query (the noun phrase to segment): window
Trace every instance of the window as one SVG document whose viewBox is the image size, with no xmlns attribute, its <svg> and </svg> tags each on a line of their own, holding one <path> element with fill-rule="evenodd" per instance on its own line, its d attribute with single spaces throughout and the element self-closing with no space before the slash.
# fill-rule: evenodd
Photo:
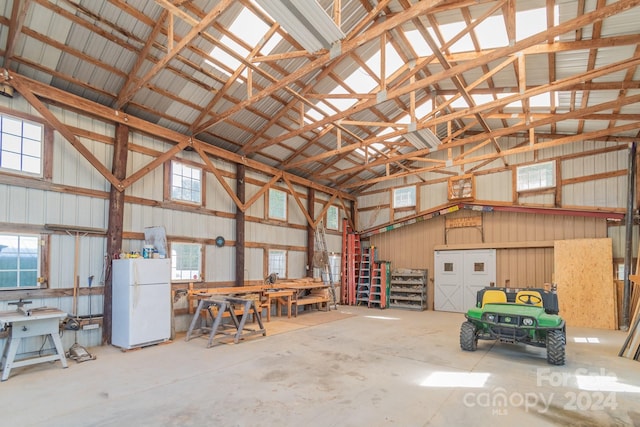
<svg viewBox="0 0 640 427">
<path fill-rule="evenodd" d="M 335 206 L 331 205 L 328 209 L 326 213 L 326 223 L 327 229 L 336 230 L 340 229 L 339 228 L 339 208 Z"/>
<path fill-rule="evenodd" d="M 179 162 L 172 161 L 171 166 L 172 171 L 171 178 L 171 199 L 174 200 L 183 201 L 196 204 L 200 204 L 202 199 L 202 192 L 201 187 L 202 177 L 202 173 L 201 169 L 189 166 Z"/>
<path fill-rule="evenodd" d="M 172 280 L 201 280 L 201 271 L 202 247 L 200 244 L 188 243 L 171 243 L 171 257 L 172 271 L 171 276 Z"/>
<path fill-rule="evenodd" d="M 393 208 L 399 208 L 415 206 L 416 204 L 416 187 L 414 186 L 407 187 L 397 188 L 393 190 Z"/>
<path fill-rule="evenodd" d="M 282 250 L 268 250 L 268 270 L 269 274 L 276 273 L 278 278 L 286 278 L 286 251 Z"/>
<path fill-rule="evenodd" d="M 31 235 L 20 235 L 0 234 L 0 289 L 31 288 L 39 286 L 38 278 L 39 276 L 39 236 Z"/>
<path fill-rule="evenodd" d="M 269 189 L 269 201 L 268 214 L 269 218 L 284 220 L 287 221 L 287 196 L 286 192 L 279 190 L 273 189 Z"/>
<path fill-rule="evenodd" d="M 0 116 L 0 168 L 24 173 L 41 175 L 42 169 L 43 126 L 39 124 L 29 122 L 16 118 L 4 116 Z"/>
<path fill-rule="evenodd" d="M 554 160 L 549 162 L 541 163 L 517 167 L 517 191 L 535 190 L 555 187 L 555 164 Z"/>
</svg>

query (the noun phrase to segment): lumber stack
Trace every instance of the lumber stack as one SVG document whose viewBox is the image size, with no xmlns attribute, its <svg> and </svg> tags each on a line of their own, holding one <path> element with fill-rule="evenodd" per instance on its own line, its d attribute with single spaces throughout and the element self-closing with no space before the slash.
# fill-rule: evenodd
<svg viewBox="0 0 640 427">
<path fill-rule="evenodd" d="M 639 276 L 629 276 L 632 281 L 630 311 L 630 317 L 632 320 L 630 326 L 629 333 L 619 354 L 619 356 L 623 356 L 637 361 L 640 360 L 640 326 L 638 325 L 640 321 L 640 282 L 636 281 Z"/>
</svg>

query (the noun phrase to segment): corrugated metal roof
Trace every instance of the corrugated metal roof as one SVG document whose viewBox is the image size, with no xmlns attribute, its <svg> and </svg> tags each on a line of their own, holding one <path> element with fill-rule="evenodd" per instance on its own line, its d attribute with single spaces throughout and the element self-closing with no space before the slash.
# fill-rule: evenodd
<svg viewBox="0 0 640 427">
<path fill-rule="evenodd" d="M 476 102 L 472 115 L 462 99 L 437 114 L 436 134 L 443 140 L 451 132 L 466 129 L 454 140 L 458 143 L 479 133 L 502 132 L 521 125 L 527 112 L 519 99 L 511 107 L 494 100 L 500 95 L 517 96 L 526 89 L 519 86 L 524 78 L 527 91 L 566 79 L 571 83 L 557 90 L 556 123 L 530 121 L 536 134 L 584 134 L 634 123 L 632 115 L 613 121 L 579 117 L 584 106 L 597 113 L 640 114 L 640 103 L 626 100 L 640 93 L 640 72 L 636 47 L 640 40 L 640 7 L 632 4 L 621 12 L 614 7 L 628 0 L 607 3 L 612 11 L 590 24 L 564 28 L 556 39 L 543 39 L 533 50 L 515 51 L 508 46 L 484 47 L 481 42 L 489 35 L 476 29 L 460 38 L 468 42 L 475 38 L 481 51 L 459 52 L 462 42 L 448 43 L 455 35 L 452 28 L 469 29 L 464 16 L 470 16 L 472 25 L 496 5 L 493 1 L 460 6 L 446 3 L 411 20 L 401 20 L 409 7 L 425 7 L 426 3 L 392 1 L 353 35 L 366 41 L 351 47 L 348 39 L 326 59 L 321 53 L 298 52 L 281 28 L 277 33 L 283 38 L 271 52 L 261 51 L 269 60 L 248 58 L 253 67 L 251 96 L 261 95 L 248 103 L 246 71 L 230 83 L 230 74 L 211 65 L 207 60 L 245 7 L 256 10 L 251 2 L 232 2 L 178 53 L 168 51 L 168 22 L 159 22 L 161 16 L 180 10 L 173 18 L 173 47 L 190 34 L 193 26 L 220 4 L 220 0 L 195 0 L 165 9 L 162 2 L 81 0 L 41 2 L 5 2 L 0 7 L 0 50 L 11 74 L 31 78 L 113 108 L 122 93 L 130 95 L 121 108 L 128 113 L 189 135 L 197 129 L 200 139 L 237 153 L 250 142 L 249 155 L 270 165 L 292 164 L 292 172 L 335 185 L 352 183 L 386 175 L 387 164 L 400 171 L 419 170 L 424 163 L 414 161 L 416 155 L 432 159 L 444 158 L 440 152 L 422 151 L 409 158 L 415 149 L 401 138 L 397 144 L 387 142 L 382 149 L 388 157 L 371 154 L 373 165 L 365 164 L 357 149 L 389 127 L 388 122 L 406 119 L 414 99 L 407 88 L 413 84 L 416 104 L 438 109 L 444 101 L 459 93 L 454 77 L 459 76 Z M 576 18 L 597 10 L 597 1 L 578 2 L 567 0 L 519 0 L 515 2 L 517 14 L 538 9 L 555 13 L 560 27 Z M 414 70 L 404 62 L 424 53 L 426 42 L 415 48 L 405 44 L 403 32 L 416 29 L 430 34 L 438 45 L 451 44 L 445 54 L 446 64 L 431 56 L 419 58 Z M 356 0 L 341 1 L 341 30 L 348 35 L 368 16 L 368 8 Z M 401 67 L 406 68 L 394 78 L 380 79 L 380 64 L 370 60 L 380 53 L 380 37 L 368 36 L 381 27 L 389 44 L 387 77 Z M 16 28 L 10 9 L 14 3 L 27 8 L 24 25 L 8 47 L 9 31 Z M 324 129 L 329 125 L 342 126 L 341 121 L 361 122 L 344 126 L 340 151 L 318 158 L 337 147 L 336 129 L 320 137 L 316 128 Z M 556 99 L 554 90 L 531 102 L 532 113 L 552 112 L 542 99 Z M 509 58 L 522 53 L 526 69 L 520 71 L 517 59 L 486 80 L 478 82 Z M 506 34 L 502 8 L 495 8 L 493 26 L 502 38 Z M 385 84 L 385 91 L 359 92 L 355 85 L 373 81 Z M 612 136 L 632 137 L 638 134 L 639 125 Z M 245 40 L 253 28 L 241 27 L 233 36 Z M 331 0 L 319 0 L 330 16 L 335 3 Z M 148 74 L 169 54 L 172 58 L 152 76 Z M 500 139 L 529 137 L 526 129 Z M 138 58 L 147 43 L 152 45 L 146 58 Z M 162 27 L 154 40 L 148 40 L 157 24 Z M 350 100 L 335 98 L 331 92 L 351 95 Z M 209 120 L 223 117 L 216 125 L 202 128 Z M 617 108 L 599 108 L 606 102 L 618 102 Z M 305 124 L 300 125 L 300 105 L 304 105 Z M 356 71 L 359 77 L 337 88 Z M 359 67 L 368 62 L 372 77 Z M 496 150 L 491 143 L 477 153 Z M 496 116 L 501 113 L 519 113 L 518 117 Z M 572 119 L 563 119 L 561 113 L 572 112 Z M 453 147 L 454 159 L 464 148 Z M 431 127 L 432 117 L 419 125 Z M 329 174 L 343 169 L 348 175 Z M 307 124 L 311 119 L 321 121 L 319 125 Z M 391 61 L 394 57 L 406 58 L 399 63 Z M 274 22 L 265 16 L 266 28 Z M 142 64 L 132 77 L 135 63 Z M 505 53 L 492 58 L 496 49 Z M 629 65 L 612 68 L 626 60 Z M 313 110 L 315 103 L 324 113 Z M 214 51 L 214 60 L 222 60 Z"/>
</svg>

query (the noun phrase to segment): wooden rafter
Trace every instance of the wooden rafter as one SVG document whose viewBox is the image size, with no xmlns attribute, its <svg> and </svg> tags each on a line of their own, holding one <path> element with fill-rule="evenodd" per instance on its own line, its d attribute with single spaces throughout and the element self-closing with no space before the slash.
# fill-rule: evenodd
<svg viewBox="0 0 640 427">
<path fill-rule="evenodd" d="M 221 0 L 203 19 L 199 21 L 179 43 L 153 66 L 144 76 L 137 80 L 135 85 L 127 90 L 122 92 L 115 104 L 120 108 L 132 99 L 135 93 L 139 90 L 156 75 L 186 46 L 203 31 L 228 7 L 234 2 L 231 0 Z"/>
</svg>

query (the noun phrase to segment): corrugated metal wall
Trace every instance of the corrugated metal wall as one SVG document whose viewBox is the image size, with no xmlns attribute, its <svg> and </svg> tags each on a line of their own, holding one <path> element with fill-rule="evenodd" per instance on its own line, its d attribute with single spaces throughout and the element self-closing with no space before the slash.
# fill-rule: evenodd
<svg viewBox="0 0 640 427">
<path fill-rule="evenodd" d="M 604 142 L 585 141 L 539 151 L 517 154 L 505 158 L 506 164 L 499 160 L 474 170 L 476 189 L 475 203 L 491 206 L 515 205 L 549 208 L 565 207 L 588 210 L 605 210 L 625 212 L 627 200 L 627 178 L 628 150 L 624 148 L 608 152 L 594 152 L 607 147 Z M 447 244 L 464 246 L 480 243 L 520 242 L 524 246 L 529 242 L 569 239 L 612 237 L 614 258 L 624 259 L 624 224 L 606 221 L 604 218 L 497 211 L 483 213 L 467 210 L 462 210 L 371 236 L 371 244 L 378 247 L 381 259 L 393 261 L 394 266 L 408 268 L 428 268 L 430 272 L 430 294 L 432 304 L 433 253 L 436 247 Z M 553 247 L 522 247 L 497 250 L 497 280 L 499 285 L 524 286 L 539 285 L 553 280 Z M 556 206 L 556 197 L 553 191 L 528 193 L 519 193 L 514 200 L 513 177 L 517 165 L 556 158 L 560 182 L 556 183 L 561 192 L 561 206 Z M 362 230 L 375 230 L 398 221 L 399 215 L 393 215 L 389 202 L 394 186 L 407 185 L 391 181 L 380 183 L 358 197 L 359 219 Z M 452 205 L 447 199 L 447 183 L 432 174 L 423 174 L 425 183 L 418 184 L 419 193 L 417 215 Z M 445 230 L 445 218 L 482 215 L 483 225 L 482 229 L 466 228 Z M 502 138 L 499 144 L 506 149 L 524 141 L 513 138 Z M 633 253 L 637 255 L 637 226 L 634 232 Z M 480 149 L 478 153 L 490 153 L 493 149 L 490 145 Z M 454 147 L 452 156 L 459 154 Z"/>
<path fill-rule="evenodd" d="M 64 186 L 64 190 L 30 188 L 26 185 L 0 184 L 0 222 L 9 228 L 13 223 L 19 231 L 23 225 L 40 230 L 45 223 L 106 229 L 108 225 L 108 200 L 109 182 L 58 133 L 54 131 L 52 174 L 52 183 Z M 177 208 L 165 203 L 163 191 L 165 172 L 161 165 L 127 188 L 125 194 L 129 197 L 124 206 L 124 233 L 143 233 L 146 226 L 163 226 L 167 234 L 177 241 L 213 240 L 219 235 L 232 243 L 235 239 L 235 204 L 213 174 L 206 173 L 204 209 Z M 245 261 L 245 280 L 260 281 L 264 278 L 265 247 L 286 248 L 289 252 L 287 265 L 289 279 L 307 276 L 307 220 L 293 196 L 288 194 L 288 222 L 280 224 L 267 220 L 265 211 L 267 192 L 248 209 L 245 236 L 247 247 Z M 114 139 L 115 125 L 51 106 L 51 110 L 65 124 L 99 135 L 98 142 L 85 137 L 78 138 L 108 170 L 112 168 L 113 144 L 105 143 Z M 75 235 L 58 232 L 50 236 L 50 271 L 47 284 L 52 290 L 73 288 L 74 272 Z M 106 239 L 92 235 L 79 237 L 78 274 L 81 288 L 88 287 L 88 276 L 94 276 L 93 286 L 102 286 L 106 257 Z M 206 244 L 204 248 L 204 282 L 227 285 L 235 281 L 235 247 Z M 131 147 L 127 164 L 127 176 L 144 167 L 154 159 L 149 151 L 166 152 L 172 145 L 164 141 L 132 130 L 129 136 Z M 77 315 L 102 314 L 103 296 L 95 294 L 91 298 L 79 296 Z M 9 98 L 0 97 L 0 106 L 6 110 L 39 116 L 21 97 Z M 271 178 L 254 171 L 247 171 L 247 202 Z M 34 306 L 48 305 L 72 313 L 73 301 L 70 296 L 53 299 L 33 300 Z M 100 329 L 77 332 L 79 344 L 90 347 L 101 344 Z M 342 252 L 341 231 L 327 230 L 327 247 L 330 252 Z M 212 162 L 224 175 L 235 175 L 235 165 L 216 159 Z M 123 239 L 122 251 L 141 251 L 143 240 Z M 203 164 L 197 153 L 184 151 L 177 156 L 194 164 Z M 316 216 L 320 213 L 329 197 L 317 191 Z M 306 209 L 307 189 L 296 185 L 295 190 Z M 74 334 L 66 334 L 62 343 L 66 349 L 75 341 Z M 32 341 L 19 351 L 35 351 L 41 342 Z M 234 178 L 226 177 L 226 181 L 233 190 L 236 186 Z M 186 308 L 186 299 L 176 302 L 175 308 Z M 176 322 L 177 329 L 186 328 L 183 318 Z M 0 310 L 8 309 L 7 301 L 0 301 Z M 288 187 L 278 183 L 276 187 L 288 192 Z M 340 206 L 339 219 L 345 215 Z"/>
</svg>

